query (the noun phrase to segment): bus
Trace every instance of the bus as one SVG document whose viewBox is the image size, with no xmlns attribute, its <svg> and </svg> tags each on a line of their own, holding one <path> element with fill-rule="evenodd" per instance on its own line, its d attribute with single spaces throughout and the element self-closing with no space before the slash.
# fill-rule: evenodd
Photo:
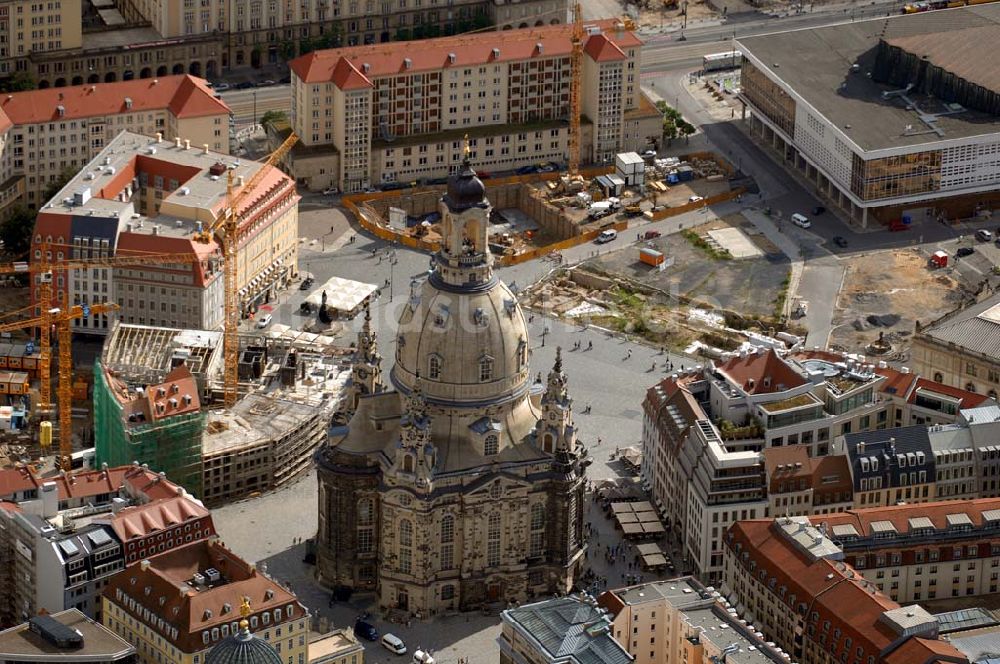
<svg viewBox="0 0 1000 664">
<path fill-rule="evenodd" d="M 723 71 L 727 70 L 738 69 L 741 65 L 742 57 L 742 53 L 736 50 L 726 52 L 710 54 L 703 56 L 703 72 Z"/>
</svg>

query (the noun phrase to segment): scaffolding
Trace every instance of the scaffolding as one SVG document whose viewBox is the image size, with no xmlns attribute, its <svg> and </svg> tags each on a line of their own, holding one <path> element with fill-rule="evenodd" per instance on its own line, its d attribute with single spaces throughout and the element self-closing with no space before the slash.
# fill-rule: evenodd
<svg viewBox="0 0 1000 664">
<path fill-rule="evenodd" d="M 163 472 L 168 479 L 200 498 L 203 493 L 202 437 L 206 421 L 205 411 L 175 415 L 156 422 L 133 422 L 126 416 L 122 394 L 123 385 L 115 385 L 98 358 L 94 368 L 94 423 L 96 446 L 96 465 L 107 463 L 109 467 L 125 465 L 136 461 L 158 472 Z"/>
</svg>

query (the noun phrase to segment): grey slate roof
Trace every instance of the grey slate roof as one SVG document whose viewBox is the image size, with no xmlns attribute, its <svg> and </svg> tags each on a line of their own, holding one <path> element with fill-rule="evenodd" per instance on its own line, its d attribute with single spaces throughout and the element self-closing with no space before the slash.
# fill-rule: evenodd
<svg viewBox="0 0 1000 664">
<path fill-rule="evenodd" d="M 979 353 L 1000 359 L 1000 312 L 991 312 L 992 307 L 1000 306 L 1000 291 L 982 301 L 967 308 L 940 319 L 921 330 L 921 334 L 945 344 L 952 344 L 972 352 Z"/>
<path fill-rule="evenodd" d="M 860 482 L 862 478 L 882 477 L 882 489 L 901 486 L 899 476 L 905 473 L 926 471 L 927 482 L 935 479 L 935 462 L 926 425 L 915 425 L 890 429 L 846 434 L 844 438 L 845 450 L 849 458 L 855 492 L 860 491 Z M 923 465 L 900 468 L 898 456 L 923 452 L 924 460 Z M 866 471 L 861 461 L 865 459 L 877 458 L 877 469 L 870 462 Z M 864 443 L 864 452 L 858 452 L 858 443 Z"/>
<path fill-rule="evenodd" d="M 575 595 L 540 602 L 504 611 L 504 618 L 524 634 L 529 636 L 540 645 L 548 661 L 573 662 L 577 664 L 629 664 L 633 659 L 610 634 L 610 617 L 588 598 Z"/>
</svg>

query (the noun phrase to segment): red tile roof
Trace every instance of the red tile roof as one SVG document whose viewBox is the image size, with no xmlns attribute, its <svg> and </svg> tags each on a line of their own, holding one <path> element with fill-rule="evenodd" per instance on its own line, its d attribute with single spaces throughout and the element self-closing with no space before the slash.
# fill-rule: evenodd
<svg viewBox="0 0 1000 664">
<path fill-rule="evenodd" d="M 139 396 L 132 392 L 119 391 L 117 396 L 122 397 L 126 395 L 132 398 L 123 404 L 123 417 L 141 414 L 143 422 L 153 422 L 171 417 L 198 412 L 201 408 L 196 381 L 186 365 L 181 364 L 169 372 L 162 383 L 146 387 L 143 395 Z"/>
<path fill-rule="evenodd" d="M 750 353 L 743 356 L 735 356 L 716 368 L 729 378 L 731 382 L 750 394 L 763 394 L 783 391 L 806 384 L 808 381 L 798 373 L 773 350 L 770 349 L 764 352 Z"/>
<path fill-rule="evenodd" d="M 952 662 L 964 664 L 969 660 L 957 652 L 955 648 L 945 641 L 916 637 L 907 640 L 895 650 L 888 654 L 884 659 L 886 664 L 934 664 Z"/>
<path fill-rule="evenodd" d="M 10 93 L 0 100 L 0 108 L 12 124 L 19 125 L 119 114 L 128 111 L 126 98 L 131 99 L 131 112 L 168 108 L 177 118 L 229 115 L 230 108 L 215 96 L 204 80 L 187 75 L 161 77 L 157 79 L 141 79 L 112 83 L 102 83 Z M 58 109 L 61 105 L 64 110 L 61 116 Z"/>
<path fill-rule="evenodd" d="M 114 493 L 127 484 L 135 493 L 144 494 L 150 501 L 177 495 L 179 489 L 176 485 L 160 477 L 152 471 L 133 465 L 129 465 L 104 470 L 83 472 L 67 475 L 60 474 L 50 477 L 39 477 L 26 467 L 18 467 L 0 470 L 0 498 L 11 496 L 16 493 L 39 488 L 46 482 L 56 482 L 60 500 L 87 498 L 109 493 Z"/>
<path fill-rule="evenodd" d="M 126 542 L 132 539 L 141 538 L 158 531 L 162 531 L 177 525 L 211 516 L 209 511 L 186 496 L 174 496 L 174 497 L 124 509 L 110 518 L 110 524 L 122 542 Z"/>
<path fill-rule="evenodd" d="M 960 399 L 960 408 L 963 409 L 973 408 L 980 405 L 989 399 L 987 395 L 982 395 L 971 392 L 923 378 L 918 378 L 913 390 L 908 399 L 908 403 L 914 403 L 916 399 L 916 390 L 921 389 L 958 399 Z"/>
<path fill-rule="evenodd" d="M 949 644 L 938 641 L 931 647 L 922 639 L 908 639 L 917 643 L 906 647 L 913 660 L 883 658 L 878 655 L 898 638 L 880 619 L 885 611 L 899 608 L 898 604 L 880 592 L 847 564 L 822 558 L 811 559 L 797 549 L 788 538 L 777 532 L 772 518 L 737 522 L 730 530 L 733 539 L 726 538 L 726 544 L 734 553 L 738 543 L 749 556 L 745 563 L 741 554 L 735 558 L 738 565 L 747 566 L 750 560 L 757 562 L 755 573 L 776 578 L 774 589 L 784 587 L 786 591 L 783 601 L 789 601 L 794 594 L 796 604 L 806 603 L 810 615 L 817 612 L 819 624 L 829 620 L 833 627 L 840 628 L 844 635 L 852 638 L 851 657 L 855 648 L 862 647 L 866 655 L 876 655 L 876 661 L 894 664 L 907 662 L 927 662 L 932 657 L 943 658 L 947 661 L 965 662 L 960 652 Z"/>
<path fill-rule="evenodd" d="M 914 504 L 895 505 L 862 509 L 853 509 L 834 514 L 811 516 L 810 521 L 814 524 L 826 523 L 830 528 L 837 525 L 852 525 L 861 536 L 869 535 L 871 523 L 882 521 L 892 522 L 899 534 L 906 534 L 909 529 L 910 518 L 927 517 L 936 529 L 944 531 L 948 529 L 947 516 L 951 514 L 967 514 L 975 528 L 983 524 L 983 513 L 992 510 L 1000 510 L 1000 498 L 981 498 L 983 499 L 953 500 Z"/>
<path fill-rule="evenodd" d="M 769 493 L 778 493 L 799 491 L 799 481 L 804 479 L 806 488 L 814 491 L 814 500 L 819 499 L 824 502 L 831 502 L 835 497 L 828 494 L 845 493 L 850 497 L 853 493 L 853 485 L 850 470 L 850 463 L 847 455 L 812 457 L 808 455 L 809 445 L 794 445 L 790 446 L 766 448 L 763 452 Z M 786 484 L 791 480 L 795 480 L 793 485 Z M 784 484 L 784 491 L 778 490 Z"/>
<path fill-rule="evenodd" d="M 623 60 L 627 59 L 625 53 L 612 41 L 603 32 L 602 34 L 594 35 L 587 40 L 583 51 L 596 62 L 605 62 Z"/>
<path fill-rule="evenodd" d="M 302 620 L 307 612 L 295 596 L 214 540 L 201 540 L 157 555 L 149 559 L 149 566 L 135 565 L 112 577 L 104 591 L 104 597 L 150 627 L 172 645 L 186 653 L 197 653 L 207 648 L 201 637 L 202 631 L 238 620 L 240 606 L 244 597 L 249 597 L 253 617 L 263 612 L 292 605 L 294 609 L 293 619 Z M 197 590 L 191 585 L 194 574 L 210 568 L 218 569 L 224 582 Z M 115 596 L 120 589 L 136 601 L 136 609 L 131 609 Z M 163 617 L 166 622 L 165 630 L 157 625 L 155 617 Z M 154 617 L 153 622 L 145 618 L 143 609 L 149 609 Z M 170 638 L 169 628 L 178 629 L 177 639 Z"/>
<path fill-rule="evenodd" d="M 511 62 L 571 53 L 571 25 L 551 25 L 524 29 L 480 34 L 474 37 L 458 36 L 424 40 L 418 44 L 397 42 L 315 51 L 292 61 L 290 67 L 297 77 L 308 83 L 331 82 L 348 85 L 350 90 L 370 85 L 373 77 L 475 66 L 497 62 Z M 589 56 L 601 61 L 624 58 L 623 49 L 641 46 L 642 42 L 633 32 L 615 29 L 616 20 L 608 19 L 587 24 L 600 28 L 601 32 L 587 36 L 584 47 Z M 349 62 L 351 69 L 343 67 L 342 61 Z"/>
<path fill-rule="evenodd" d="M 882 368 L 878 367 L 874 371 L 886 379 L 882 384 L 880 389 L 882 392 L 904 398 L 909 394 L 918 376 L 912 373 L 904 373 L 891 367 Z"/>
</svg>

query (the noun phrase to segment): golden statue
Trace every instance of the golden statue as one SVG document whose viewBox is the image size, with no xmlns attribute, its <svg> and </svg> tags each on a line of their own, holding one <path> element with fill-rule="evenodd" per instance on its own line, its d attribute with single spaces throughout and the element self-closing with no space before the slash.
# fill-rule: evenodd
<svg viewBox="0 0 1000 664">
<path fill-rule="evenodd" d="M 464 136 L 464 144 L 463 149 L 466 159 L 470 158 L 471 152 L 471 148 L 468 134 L 466 133 Z"/>
<path fill-rule="evenodd" d="M 250 601 L 248 596 L 243 596 L 240 608 L 240 613 L 242 618 L 240 622 L 240 629 L 246 631 L 249 629 L 249 623 L 248 618 L 252 612 Z"/>
</svg>

